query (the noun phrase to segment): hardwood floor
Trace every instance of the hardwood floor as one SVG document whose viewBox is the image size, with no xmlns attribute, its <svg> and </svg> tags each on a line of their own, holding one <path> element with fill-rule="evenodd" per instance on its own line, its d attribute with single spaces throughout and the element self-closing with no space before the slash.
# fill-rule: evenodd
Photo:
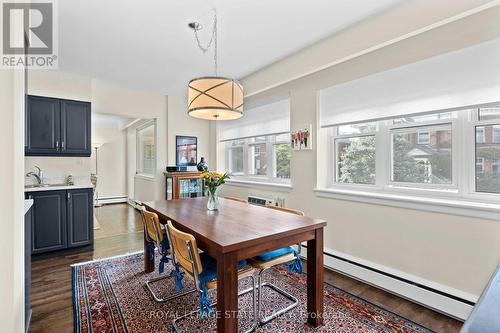
<svg viewBox="0 0 500 333">
<path fill-rule="evenodd" d="M 95 210 L 95 215 L 102 227 L 95 231 L 95 245 L 93 251 L 53 258 L 34 261 L 32 265 L 32 307 L 33 313 L 29 332 L 54 333 L 73 332 L 73 316 L 71 274 L 70 264 L 101 258 L 104 258 L 143 249 L 142 224 L 139 213 L 125 203 L 100 207 Z M 381 290 L 343 275 L 326 270 L 325 275 L 325 280 L 351 293 L 438 332 L 449 333 L 459 332 L 462 323 L 450 318 Z"/>
</svg>

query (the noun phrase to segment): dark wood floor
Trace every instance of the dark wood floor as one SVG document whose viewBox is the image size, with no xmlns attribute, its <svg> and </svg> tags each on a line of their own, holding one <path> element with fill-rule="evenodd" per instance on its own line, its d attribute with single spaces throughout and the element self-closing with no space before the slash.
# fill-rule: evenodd
<svg viewBox="0 0 500 333">
<path fill-rule="evenodd" d="M 30 332 L 56 332 L 60 333 L 73 331 L 73 316 L 71 274 L 70 265 L 74 263 L 113 256 L 142 249 L 143 244 L 142 235 L 142 224 L 139 214 L 132 208 L 125 204 L 103 206 L 96 209 L 95 215 L 99 222 L 101 228 L 95 231 L 95 250 L 87 252 L 48 259 L 34 261 L 32 267 L 32 309 L 33 311 Z M 458 332 L 462 323 L 428 309 L 343 275 L 329 271 L 325 271 L 325 280 L 351 293 L 383 307 L 384 308 L 425 326 L 438 332 L 449 333 Z"/>
</svg>

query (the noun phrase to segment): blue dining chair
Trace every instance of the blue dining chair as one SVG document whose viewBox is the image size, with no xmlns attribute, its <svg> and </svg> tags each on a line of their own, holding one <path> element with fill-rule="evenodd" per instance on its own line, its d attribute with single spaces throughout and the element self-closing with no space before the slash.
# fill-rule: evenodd
<svg viewBox="0 0 500 333">
<path fill-rule="evenodd" d="M 291 246 L 289 246 L 268 252 L 258 256 L 254 257 L 249 260 L 250 264 L 259 271 L 257 288 L 258 290 L 258 300 L 257 313 L 259 314 L 260 324 L 263 325 L 277 317 L 295 308 L 299 303 L 298 299 L 289 293 L 269 282 L 263 283 L 263 274 L 269 269 L 279 265 L 288 263 L 290 272 L 302 273 L 302 263 L 300 258 L 301 244 L 297 244 L 298 249 L 296 250 Z M 262 287 L 267 287 L 280 294 L 291 302 L 291 304 L 279 310 L 274 312 L 270 315 L 261 318 L 260 315 L 262 307 Z M 270 205 L 265 207 L 287 213 L 293 214 L 301 216 L 305 216 L 304 212 L 298 210 Z"/>
<path fill-rule="evenodd" d="M 143 222 L 144 230 L 144 236 L 149 250 L 149 254 L 153 257 L 152 260 L 154 260 L 155 252 L 155 247 L 161 256 L 158 270 L 161 275 L 164 271 L 165 265 L 170 261 L 172 261 L 174 268 L 169 275 L 163 275 L 147 280 L 144 285 L 146 289 L 150 294 L 154 301 L 161 303 L 167 302 L 188 294 L 194 292 L 194 287 L 184 291 L 183 284 L 182 283 L 183 275 L 173 253 L 170 248 L 170 244 L 168 230 L 161 225 L 157 214 L 146 210 L 145 206 L 140 206 L 140 210 Z M 153 291 L 152 286 L 153 283 L 169 278 L 173 278 L 175 282 L 175 293 L 167 297 L 163 297 L 159 296 Z"/>
<path fill-rule="evenodd" d="M 212 314 L 212 309 L 215 304 L 211 302 L 208 294 L 208 290 L 217 288 L 217 261 L 204 253 L 200 253 L 194 236 L 183 232 L 175 228 L 169 220 L 167 226 L 173 251 L 175 257 L 185 273 L 194 283 L 196 289 L 199 293 L 199 309 L 183 315 L 174 319 L 172 323 L 174 328 L 177 333 L 181 333 L 178 322 L 185 318 L 191 318 L 194 314 L 199 312 L 202 319 Z M 247 264 L 246 260 L 242 260 L 238 262 L 238 281 L 249 277 L 252 283 L 252 287 L 243 291 L 239 292 L 238 296 L 241 296 L 252 291 L 253 297 L 253 320 L 251 326 L 243 332 L 247 333 L 252 332 L 257 327 L 256 296 L 255 280 L 253 267 Z"/>
</svg>

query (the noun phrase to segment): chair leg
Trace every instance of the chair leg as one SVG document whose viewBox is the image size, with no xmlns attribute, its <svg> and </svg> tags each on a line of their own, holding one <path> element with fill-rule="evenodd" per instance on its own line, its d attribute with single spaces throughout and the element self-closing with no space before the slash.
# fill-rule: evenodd
<svg viewBox="0 0 500 333">
<path fill-rule="evenodd" d="M 245 333 L 251 333 L 257 328 L 258 324 L 258 315 L 256 311 L 257 305 L 257 294 L 256 290 L 255 277 L 252 275 L 248 277 L 252 279 L 252 287 L 244 290 L 238 293 L 238 296 L 242 296 L 250 292 L 254 293 L 253 294 L 253 305 L 252 303 L 253 309 L 253 314 L 254 318 L 251 327 L 242 332 Z M 201 311 L 197 309 L 174 319 L 172 322 L 173 327 L 176 333 L 182 333 L 177 323 L 181 320 L 186 318 L 191 317 L 195 314 Z M 214 307 L 217 305 L 217 302 L 214 302 L 209 306 Z M 201 298 L 201 293 L 200 296 Z"/>
<path fill-rule="evenodd" d="M 167 302 L 172 300 L 186 295 L 195 292 L 196 290 L 195 288 L 189 289 L 175 294 L 165 298 L 160 297 L 154 293 L 151 286 L 153 282 L 154 283 L 168 278 L 173 278 L 170 276 L 166 275 L 164 276 L 160 276 L 146 281 L 144 285 L 144 286 L 151 296 L 156 302 L 161 303 Z"/>
<path fill-rule="evenodd" d="M 263 274 L 268 268 L 259 271 L 258 282 L 258 303 L 257 312 L 260 319 L 260 324 L 264 325 L 279 316 L 291 310 L 296 307 L 299 303 L 298 299 L 289 293 L 271 283 L 267 282 L 262 284 L 262 278 Z M 291 304 L 284 308 L 280 310 L 273 313 L 269 316 L 261 318 L 262 304 L 262 291 L 263 287 L 268 287 L 292 302 Z"/>
</svg>

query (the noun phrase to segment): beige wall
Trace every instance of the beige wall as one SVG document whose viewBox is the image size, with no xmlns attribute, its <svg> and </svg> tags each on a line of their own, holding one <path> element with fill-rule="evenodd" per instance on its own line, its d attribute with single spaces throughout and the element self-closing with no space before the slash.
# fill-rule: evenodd
<svg viewBox="0 0 500 333">
<path fill-rule="evenodd" d="M 286 206 L 303 210 L 311 216 L 328 220 L 325 237 L 325 246 L 339 252 L 419 278 L 439 286 L 456 295 L 479 295 L 500 260 L 500 223 L 497 221 L 345 201 L 317 197 L 312 190 L 318 185 L 323 186 L 321 181 L 326 170 L 324 140 L 315 140 L 313 151 L 292 152 L 291 168 L 293 189 L 287 194 L 254 188 L 241 187 L 226 185 L 222 193 L 246 197 L 249 193 L 286 198 Z M 313 123 L 313 135 L 317 138 L 323 135 L 323 130 L 318 133 L 317 122 L 317 90 L 453 50 L 491 39 L 500 37 L 500 8 L 496 7 L 469 17 L 356 58 L 251 97 L 247 102 L 268 98 L 275 95 L 291 94 L 291 128 Z M 274 77 L 286 77 L 295 70 L 293 57 L 276 64 L 244 79 L 243 84 L 250 93 L 268 86 Z M 331 60 L 338 56 L 334 47 L 341 49 L 346 46 L 331 38 L 330 45 L 332 52 L 323 54 L 323 60 L 331 56 Z M 391 28 L 384 24 L 380 29 L 374 29 L 373 33 L 382 36 Z M 307 52 L 301 52 L 302 60 L 307 63 L 318 59 L 309 57 Z M 351 39 L 349 43 L 358 45 L 358 39 Z M 220 163 L 222 158 L 219 150 L 217 157 Z M 416 18 L 404 16 L 411 22 Z M 465 1 L 458 1 L 458 5 L 464 5 Z M 224 167 L 218 163 L 220 171 Z"/>
<path fill-rule="evenodd" d="M 126 131 L 118 128 L 94 128 L 92 130 L 92 142 L 104 144 L 97 149 L 98 175 L 98 180 L 96 190 L 101 198 L 111 197 L 128 196 L 127 189 L 126 173 L 127 169 L 127 148 Z M 90 168 L 92 173 L 96 173 L 96 150 L 92 148 L 92 154 L 90 158 Z"/>
<path fill-rule="evenodd" d="M 1 269 L 0 280 L 0 319 L 2 326 L 2 331 L 19 333 L 24 332 L 24 192 L 23 184 L 24 180 L 24 76 L 23 71 L 2 69 L 0 73 L 0 112 L 2 119 L 0 123 L 0 149 L 2 153 L 2 158 L 0 162 L 0 183 L 2 188 L 0 192 L 0 210 L 2 214 L 2 231 L 0 235 L 0 265 Z"/>
</svg>

